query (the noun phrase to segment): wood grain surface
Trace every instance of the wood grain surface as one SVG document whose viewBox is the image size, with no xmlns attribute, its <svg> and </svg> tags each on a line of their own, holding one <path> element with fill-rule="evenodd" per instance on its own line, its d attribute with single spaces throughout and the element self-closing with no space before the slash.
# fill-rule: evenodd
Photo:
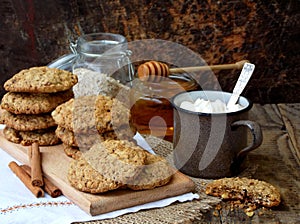
<svg viewBox="0 0 300 224">
<path fill-rule="evenodd" d="M 249 154 L 247 162 L 250 172 L 245 174 L 245 176 L 266 181 L 278 188 L 280 192 L 282 201 L 278 207 L 270 209 L 262 209 L 256 210 L 253 216 L 249 217 L 241 210 L 232 208 L 226 203 L 222 202 L 222 208 L 214 211 L 214 215 L 207 217 L 207 221 L 215 223 L 300 223 L 300 196 L 299 198 L 300 186 L 299 140 L 300 134 L 300 104 L 268 104 L 263 106 L 255 104 L 251 111 L 249 119 L 256 121 L 261 125 L 264 137 L 263 143 L 260 147 Z"/>
<path fill-rule="evenodd" d="M 46 177 L 50 179 L 55 185 L 61 189 L 64 195 L 76 204 L 83 210 L 89 214 L 96 215 L 120 209 L 155 201 L 193 191 L 195 188 L 195 184 L 191 179 L 179 172 L 175 172 L 170 183 L 161 187 L 149 190 L 142 191 L 122 190 L 118 190 L 96 195 L 81 192 L 72 187 L 68 182 L 67 175 L 68 166 L 71 160 L 72 159 L 65 155 L 62 145 L 46 147 L 40 147 L 42 160 L 42 168 Z M 7 152 L 21 163 L 29 165 L 27 151 L 28 147 L 25 147 L 18 144 L 11 143 L 4 138 L 2 130 L 0 131 L 0 148 Z"/>
<path fill-rule="evenodd" d="M 300 139 L 300 104 L 269 104 L 263 105 L 255 104 L 250 112 L 249 119 L 257 121 L 262 127 L 264 138 L 263 143 L 260 147 L 249 154 L 247 161 L 247 169 L 240 176 L 259 179 L 269 182 L 278 188 L 280 192 L 282 200 L 280 206 L 270 209 L 257 209 L 252 217 L 247 216 L 243 210 L 237 208 L 233 208 L 226 202 L 221 202 L 220 206 L 213 206 L 208 210 L 202 210 L 195 214 L 187 214 L 186 217 L 182 214 L 181 221 L 187 223 L 231 223 L 242 224 L 247 223 L 252 224 L 256 223 L 293 224 L 300 223 L 300 198 L 299 194 L 300 190 L 300 166 L 299 159 L 300 149 L 299 145 Z M 169 213 L 175 212 L 180 208 L 180 204 L 172 205 L 165 209 L 157 209 L 142 211 L 134 214 L 130 214 L 110 220 L 93 221 L 92 223 L 123 223 L 127 220 L 131 221 L 133 216 L 136 223 L 143 223 L 146 216 L 150 221 L 153 214 L 157 218 L 151 223 L 161 223 L 155 220 L 165 220 L 165 223 L 178 223 Z M 196 190 L 200 195 L 203 194 L 204 184 L 200 184 Z M 192 178 L 196 182 L 203 183 L 202 179 Z M 194 206 L 193 202 L 188 202 L 183 204 Z M 164 219 L 168 210 L 168 220 Z M 1 140 L 0 144 L 3 144 Z"/>
</svg>

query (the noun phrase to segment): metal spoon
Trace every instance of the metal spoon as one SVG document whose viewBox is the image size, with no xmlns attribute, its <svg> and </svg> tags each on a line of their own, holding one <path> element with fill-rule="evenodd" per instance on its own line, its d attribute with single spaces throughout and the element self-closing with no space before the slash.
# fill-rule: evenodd
<svg viewBox="0 0 300 224">
<path fill-rule="evenodd" d="M 246 86 L 248 82 L 252 75 L 255 68 L 255 65 L 250 63 L 245 63 L 243 66 L 243 68 L 236 84 L 233 90 L 233 92 L 227 104 L 227 108 L 229 108 L 234 105 L 235 105 L 238 100 L 240 95 Z"/>
</svg>

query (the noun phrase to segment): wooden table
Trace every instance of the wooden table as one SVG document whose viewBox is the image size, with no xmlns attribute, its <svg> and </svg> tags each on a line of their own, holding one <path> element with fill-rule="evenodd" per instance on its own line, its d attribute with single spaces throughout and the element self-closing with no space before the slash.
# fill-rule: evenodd
<svg viewBox="0 0 300 224">
<path fill-rule="evenodd" d="M 257 209 L 252 217 L 247 216 L 243 210 L 229 207 L 229 202 L 213 203 L 206 210 L 203 206 L 201 209 L 197 208 L 197 203 L 190 202 L 172 205 L 167 208 L 142 211 L 134 215 L 135 224 L 142 219 L 141 223 L 151 220 L 151 215 L 156 216 L 152 223 L 161 223 L 162 219 L 166 223 L 263 223 L 300 223 L 300 161 L 300 104 L 276 104 L 261 105 L 255 104 L 252 109 L 249 115 L 249 119 L 256 121 L 261 125 L 264 137 L 263 143 L 260 147 L 249 154 L 248 159 L 249 168 L 246 173 L 240 175 L 267 181 L 277 187 L 280 191 L 282 202 L 278 207 L 270 209 Z M 111 220 L 104 220 L 96 223 L 121 223 L 128 219 L 133 219 L 131 214 Z M 199 183 L 197 190 L 200 195 L 200 200 L 202 199 L 205 181 L 198 179 L 193 179 Z M 182 205 L 182 212 L 187 214 L 177 214 Z M 190 206 L 190 211 L 186 212 L 189 204 Z"/>
<path fill-rule="evenodd" d="M 253 170 L 252 177 L 269 182 L 279 189 L 282 199 L 280 206 L 270 210 L 262 209 L 256 210 L 254 217 L 247 217 L 243 211 L 236 209 L 231 210 L 226 207 L 225 203 L 222 203 L 223 210 L 215 211 L 211 211 L 206 215 L 205 220 L 209 222 L 218 223 L 300 223 L 300 134 L 300 104 L 285 104 L 269 105 L 255 105 L 249 114 L 249 119 L 257 121 L 262 127 L 264 137 L 263 144 L 256 150 L 249 154 L 248 159 L 254 168 Z"/>
<path fill-rule="evenodd" d="M 270 209 L 257 209 L 252 217 L 247 216 L 243 210 L 230 207 L 228 202 L 223 202 L 217 198 L 205 195 L 204 191 L 206 183 L 212 180 L 197 179 L 193 178 L 197 186 L 196 191 L 200 194 L 200 199 L 189 202 L 173 204 L 167 207 L 140 211 L 136 213 L 124 215 L 110 220 L 93 221 L 89 223 L 185 223 L 300 223 L 300 196 L 299 198 L 300 187 L 300 104 L 276 104 L 261 105 L 255 104 L 249 115 L 249 119 L 256 121 L 261 125 L 264 137 L 263 144 L 257 149 L 250 153 L 247 160 L 248 166 L 245 172 L 239 175 L 266 181 L 279 188 L 282 200 L 281 204 L 277 207 Z M 171 143 L 164 141 L 169 146 Z"/>
</svg>

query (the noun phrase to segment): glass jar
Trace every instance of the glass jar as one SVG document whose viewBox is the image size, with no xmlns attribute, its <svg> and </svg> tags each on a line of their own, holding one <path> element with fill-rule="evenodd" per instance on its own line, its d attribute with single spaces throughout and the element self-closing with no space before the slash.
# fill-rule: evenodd
<svg viewBox="0 0 300 224">
<path fill-rule="evenodd" d="M 130 61 L 129 57 L 131 52 L 127 48 L 127 41 L 125 37 L 119 34 L 107 33 L 93 33 L 91 34 L 87 34 L 80 36 L 76 42 L 71 44 L 71 49 L 76 56 L 73 62 L 72 68 L 72 72 L 78 76 L 79 81 L 82 85 L 85 82 L 89 84 L 91 90 L 97 91 L 97 79 L 100 80 L 101 78 L 100 76 L 104 74 L 108 76 L 112 77 L 124 84 L 126 84 L 132 80 L 134 73 L 133 67 Z M 88 75 L 92 75 L 94 77 L 88 77 Z M 86 71 L 91 71 L 95 73 L 93 73 Z"/>
<path fill-rule="evenodd" d="M 170 102 L 171 97 L 182 91 L 188 91 L 201 89 L 196 80 L 186 73 L 187 74 L 172 74 L 167 78 L 159 82 L 144 82 L 145 87 L 147 88 L 143 88 L 149 91 L 143 91 L 143 96 L 139 96 L 132 105 L 131 110 L 131 120 L 132 124 L 136 127 L 138 132 L 142 134 L 147 134 L 159 137 L 172 142 L 173 134 L 173 108 Z"/>
</svg>

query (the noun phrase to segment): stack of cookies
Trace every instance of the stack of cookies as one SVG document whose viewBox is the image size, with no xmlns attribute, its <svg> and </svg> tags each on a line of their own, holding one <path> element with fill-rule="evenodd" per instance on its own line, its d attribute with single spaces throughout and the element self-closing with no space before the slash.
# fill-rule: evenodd
<svg viewBox="0 0 300 224">
<path fill-rule="evenodd" d="M 81 191 L 96 194 L 118 189 L 145 190 L 165 185 L 170 182 L 174 171 L 169 165 L 165 159 L 159 156 L 151 154 L 133 143 L 125 140 L 106 140 L 104 141 L 93 145 L 91 149 L 83 154 L 78 160 L 73 160 L 70 164 L 68 172 L 68 180 L 73 187 Z"/>
<path fill-rule="evenodd" d="M 73 94 L 72 88 L 78 81 L 76 76 L 70 72 L 49 67 L 34 67 L 27 69 L 21 71 L 5 82 L 4 87 L 7 92 L 3 97 L 1 103 L 2 112 L 1 113 L 0 123 L 5 124 L 5 128 L 3 132 L 5 138 L 12 142 L 24 145 L 30 145 L 34 142 L 38 142 L 41 145 L 54 145 L 60 142 L 59 138 L 55 135 L 56 124 L 51 115 L 51 112 L 59 105 L 72 98 Z"/>
<path fill-rule="evenodd" d="M 56 130 L 56 134 L 61 140 L 63 142 L 65 153 L 69 156 L 76 159 L 81 154 L 80 151 L 85 151 L 90 149 L 94 144 L 110 139 L 121 139 L 132 140 L 136 132 L 134 127 L 130 123 L 130 110 L 122 103 L 115 98 L 102 95 L 90 95 L 73 98 L 57 107 L 52 113 L 52 116 L 58 126 Z"/>
</svg>

